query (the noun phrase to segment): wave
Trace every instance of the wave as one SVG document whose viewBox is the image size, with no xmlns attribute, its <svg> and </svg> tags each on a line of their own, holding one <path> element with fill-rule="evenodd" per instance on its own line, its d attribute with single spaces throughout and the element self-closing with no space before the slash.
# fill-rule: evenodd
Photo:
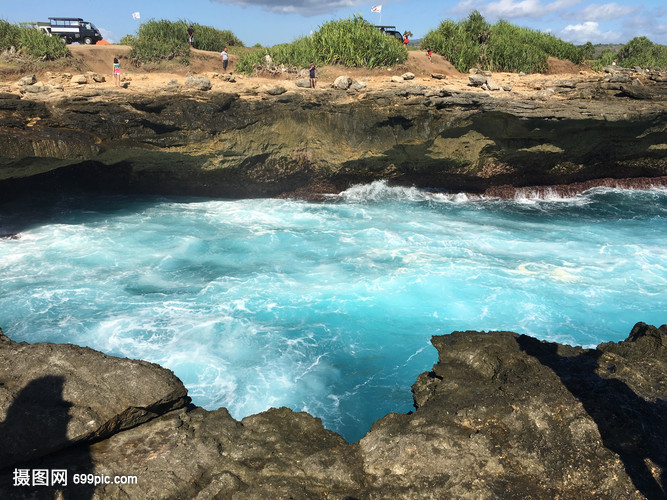
<svg viewBox="0 0 667 500">
<path fill-rule="evenodd" d="M 601 186 L 587 189 L 581 192 L 565 189 L 561 186 L 551 187 L 540 187 L 512 188 L 513 196 L 480 195 L 460 192 L 456 193 L 445 193 L 422 188 L 401 186 L 390 186 L 386 180 L 381 180 L 370 183 L 354 185 L 338 194 L 327 195 L 327 199 L 351 203 L 366 203 L 390 201 L 455 203 L 453 204 L 488 202 L 515 202 L 523 204 L 543 202 L 570 203 L 580 205 L 599 200 L 603 197 L 616 196 L 635 196 L 650 195 L 667 196 L 667 188 L 660 186 L 639 189 L 635 188 Z"/>
</svg>

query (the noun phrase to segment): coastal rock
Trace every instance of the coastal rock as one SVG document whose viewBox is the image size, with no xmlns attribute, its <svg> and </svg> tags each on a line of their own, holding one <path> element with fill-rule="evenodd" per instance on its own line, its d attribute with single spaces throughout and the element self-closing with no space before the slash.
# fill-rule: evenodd
<svg viewBox="0 0 667 500">
<path fill-rule="evenodd" d="M 55 184 L 63 192 L 70 188 L 96 192 L 166 194 L 225 197 L 287 196 L 316 197 L 323 193 L 338 192 L 354 184 L 390 178 L 394 184 L 479 193 L 496 186 L 512 185 L 516 187 L 557 185 L 606 179 L 654 178 L 656 187 L 665 183 L 667 157 L 662 130 L 667 112 L 667 90 L 664 84 L 643 78 L 646 99 L 625 84 L 595 81 L 577 82 L 575 86 L 546 87 L 528 97 L 520 91 L 498 98 L 473 89 L 468 92 L 416 84 L 384 84 L 367 88 L 350 100 L 350 94 L 322 87 L 318 92 L 288 92 L 282 84 L 244 89 L 240 94 L 219 91 L 175 93 L 180 87 L 168 85 L 163 93 L 111 92 L 100 86 L 49 94 L 47 99 L 25 93 L 20 100 L 0 99 L 0 186 L 6 198 L 36 195 L 41 190 L 51 192 Z M 42 119 L 35 126 L 25 127 L 36 115 Z"/>
<path fill-rule="evenodd" d="M 80 85 L 87 84 L 88 82 L 86 75 L 85 75 L 79 74 L 81 75 L 75 75 L 71 77 L 70 82 L 70 83 Z"/>
<path fill-rule="evenodd" d="M 367 84 L 365 82 L 359 81 L 354 80 L 351 85 L 350 84 L 349 90 L 358 91 L 363 90 L 367 88 Z"/>
<path fill-rule="evenodd" d="M 94 350 L 71 345 L 14 343 L 0 332 L 0 463 L 5 467 L 39 457 L 73 445 L 107 437 L 121 430 L 136 426 L 164 412 L 185 406 L 189 399 L 182 383 L 168 370 L 149 362 L 110 357 Z"/>
<path fill-rule="evenodd" d="M 17 84 L 20 86 L 27 86 L 35 84 L 37 80 L 35 75 L 34 74 L 30 74 L 23 77 L 18 80 Z"/>
<path fill-rule="evenodd" d="M 338 76 L 333 83 L 333 88 L 340 90 L 346 90 L 349 88 L 353 81 L 350 77 L 346 76 Z"/>
<path fill-rule="evenodd" d="M 95 72 L 89 72 L 88 75 L 94 82 L 98 83 L 102 83 L 106 81 L 106 80 L 105 76 Z"/>
<path fill-rule="evenodd" d="M 30 93 L 36 94 L 43 93 L 47 93 L 51 92 L 52 88 L 51 86 L 47 86 L 40 82 L 34 84 L 21 86 L 19 90 L 21 94 Z"/>
<path fill-rule="evenodd" d="M 283 94 L 288 91 L 284 87 L 277 85 L 266 85 L 261 88 L 262 91 L 267 94 L 275 96 Z"/>
<path fill-rule="evenodd" d="M 209 79 L 204 77 L 198 76 L 187 76 L 184 83 L 186 87 L 191 87 L 203 91 L 208 91 L 212 89 L 212 85 Z"/>
<path fill-rule="evenodd" d="M 310 79 L 308 78 L 300 78 L 295 81 L 295 85 L 298 87 L 303 88 L 310 88 Z"/>
<path fill-rule="evenodd" d="M 99 441 L 50 453 L 31 467 L 85 472 L 98 475 L 136 475 L 137 484 L 100 484 L 86 495 L 104 499 L 189 498 L 527 498 L 538 499 L 663 498 L 667 465 L 664 431 L 667 425 L 667 328 L 638 323 L 625 341 L 603 343 L 596 350 L 561 345 L 510 332 L 459 332 L 431 338 L 439 361 L 413 384 L 415 411 L 408 414 L 391 413 L 377 422 L 360 442 L 348 445 L 339 435 L 324 429 L 319 419 L 284 408 L 273 409 L 235 421 L 224 408 L 210 412 L 193 406 L 171 410 L 165 406 L 157 417 Z M 17 387 L 30 378 L 22 373 L 47 359 L 52 370 L 70 371 L 63 386 L 57 374 L 35 382 L 36 386 L 15 398 L 0 391 L 0 411 L 19 433 L 27 417 L 50 420 L 67 411 L 69 379 L 77 379 L 91 390 L 109 390 L 107 405 L 115 407 L 137 388 L 145 372 L 126 369 L 139 362 L 117 359 L 77 346 L 45 344 L 15 344 L 3 336 L 0 350 L 46 349 L 47 358 L 27 357 L 19 352 L 20 365 L 1 363 L 0 382 Z M 0 494 L 14 498 L 34 498 L 32 488 L 10 486 L 12 470 L 6 468 L 0 475 Z M 125 383 L 115 389 L 109 386 L 121 370 Z M 62 490 L 75 498 L 81 487 L 70 485 Z M 43 453 L 52 451 L 47 442 L 32 441 Z M 174 375 L 153 368 L 151 372 L 169 381 Z M 14 422 L 16 403 L 27 410 Z M 88 389 L 74 408 L 85 406 Z"/>
<path fill-rule="evenodd" d="M 487 77 L 481 74 L 474 73 L 476 74 L 473 74 L 469 75 L 470 85 L 477 87 L 481 87 L 483 85 L 487 83 Z"/>
</svg>

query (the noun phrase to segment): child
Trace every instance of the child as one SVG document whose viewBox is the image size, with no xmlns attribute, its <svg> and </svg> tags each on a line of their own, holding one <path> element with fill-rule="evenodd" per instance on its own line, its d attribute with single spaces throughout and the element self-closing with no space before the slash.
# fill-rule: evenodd
<svg viewBox="0 0 667 500">
<path fill-rule="evenodd" d="M 114 58 L 113 65 L 114 84 L 119 87 L 121 86 L 120 79 L 120 66 L 119 62 L 117 58 Z"/>
<path fill-rule="evenodd" d="M 309 69 L 310 83 L 310 87 L 314 89 L 316 86 L 316 69 L 313 61 L 312 63 L 311 61 Z"/>
</svg>

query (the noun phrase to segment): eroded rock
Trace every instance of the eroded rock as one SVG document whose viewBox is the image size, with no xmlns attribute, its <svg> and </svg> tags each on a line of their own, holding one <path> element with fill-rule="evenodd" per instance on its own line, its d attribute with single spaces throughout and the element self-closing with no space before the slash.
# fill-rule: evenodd
<svg viewBox="0 0 667 500">
<path fill-rule="evenodd" d="M 439 358 L 431 371 L 421 374 L 412 388 L 416 410 L 410 414 L 390 414 L 378 421 L 360 442 L 348 445 L 340 436 L 323 428 L 319 419 L 284 408 L 270 410 L 235 421 L 224 408 L 210 412 L 199 408 L 163 409 L 162 415 L 85 447 L 76 447 L 50 454 L 33 466 L 41 468 L 65 468 L 100 475 L 137 475 L 137 485 L 100 484 L 86 496 L 106 499 L 181 498 L 527 498 L 539 499 L 663 498 L 667 456 L 664 441 L 667 415 L 667 328 L 638 323 L 624 342 L 602 344 L 595 350 L 550 343 L 509 332 L 459 332 L 431 338 Z M 19 422 L 30 423 L 37 417 L 49 422 L 59 415 L 85 406 L 87 395 L 106 390 L 121 370 L 126 380 L 122 387 L 108 392 L 107 406 L 115 407 L 137 388 L 131 382 L 144 380 L 136 362 L 109 357 L 77 346 L 42 344 L 18 344 L 0 336 L 0 356 L 18 354 L 19 365 L 0 363 L 0 410 L 15 431 L 22 432 Z M 0 495 L 11 492 L 11 498 L 33 498 L 30 487 L 11 487 L 11 469 L 0 475 Z M 35 380 L 22 372 L 46 359 L 53 372 Z M 174 375 L 151 365 L 150 373 L 170 381 Z M 76 384 L 86 387 L 81 399 L 70 397 Z M 81 487 L 70 484 L 64 491 L 75 498 Z M 47 441 L 33 443 L 47 452 L 52 448 Z M 16 397 L 6 387 L 24 387 Z M 67 401 L 78 401 L 70 409 Z"/>
<path fill-rule="evenodd" d="M 0 435 L 0 464 L 5 467 L 44 455 L 75 444 L 107 437 L 121 430 L 133 427 L 169 410 L 182 407 L 189 401 L 186 389 L 172 372 L 152 363 L 107 356 L 91 349 L 68 345 L 15 343 L 0 332 Z"/>
</svg>

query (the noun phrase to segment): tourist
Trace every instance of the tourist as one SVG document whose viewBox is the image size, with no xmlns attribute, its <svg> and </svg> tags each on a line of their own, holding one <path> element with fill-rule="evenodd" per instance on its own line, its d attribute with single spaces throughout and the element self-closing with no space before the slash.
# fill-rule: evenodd
<svg viewBox="0 0 667 500">
<path fill-rule="evenodd" d="M 406 33 L 403 38 L 403 42 L 405 47 L 407 48 L 409 41 L 408 35 Z"/>
<path fill-rule="evenodd" d="M 113 63 L 113 70 L 114 84 L 119 87 L 121 86 L 120 79 L 120 64 L 117 58 L 114 58 Z"/>
<path fill-rule="evenodd" d="M 310 83 L 310 88 L 315 88 L 316 86 L 316 69 L 314 64 L 315 63 L 311 61 L 309 69 Z"/>
<path fill-rule="evenodd" d="M 432 50 L 429 48 L 427 48 L 427 54 L 430 62 L 432 62 Z"/>
<path fill-rule="evenodd" d="M 225 47 L 221 53 L 222 63 L 223 67 L 223 71 L 225 71 L 227 69 L 228 63 L 228 56 L 227 47 Z"/>
<path fill-rule="evenodd" d="M 192 25 L 190 25 L 187 30 L 187 34 L 189 43 L 191 48 L 193 48 L 193 42 L 194 30 Z"/>
</svg>

